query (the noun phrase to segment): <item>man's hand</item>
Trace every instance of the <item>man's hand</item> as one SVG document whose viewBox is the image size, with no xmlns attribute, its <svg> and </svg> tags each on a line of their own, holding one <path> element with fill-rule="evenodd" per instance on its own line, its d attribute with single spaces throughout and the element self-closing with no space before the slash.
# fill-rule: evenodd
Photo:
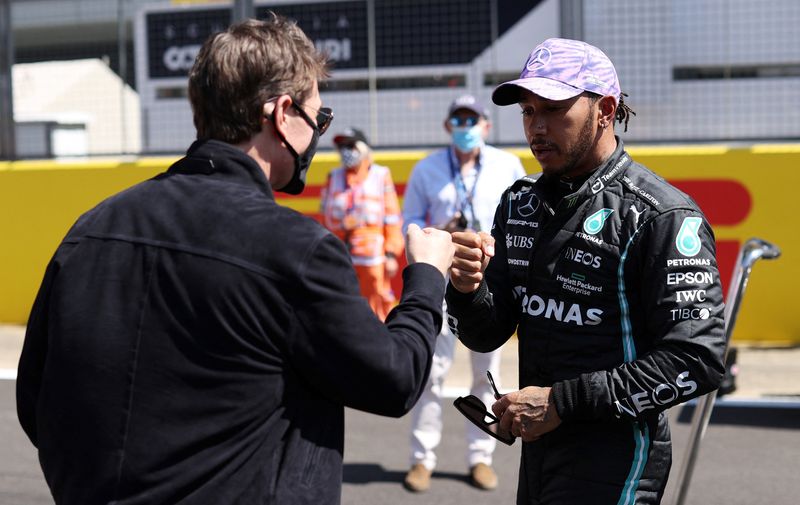
<svg viewBox="0 0 800 505">
<path fill-rule="evenodd" d="M 421 230 L 418 225 L 413 223 L 408 225 L 407 234 L 407 240 L 406 255 L 408 264 L 418 263 L 427 263 L 437 268 L 446 277 L 449 268 L 453 261 L 454 247 L 449 233 L 433 228 L 427 227 Z"/>
<path fill-rule="evenodd" d="M 462 231 L 452 233 L 452 240 L 455 245 L 455 253 L 452 266 L 450 270 L 450 282 L 457 291 L 467 294 L 477 290 L 483 278 L 483 274 L 490 260 L 494 255 L 494 239 L 490 234 L 483 232 Z"/>
<path fill-rule="evenodd" d="M 539 387 L 531 386 L 518 391 L 506 394 L 492 405 L 492 411 L 500 420 L 500 426 L 511 432 L 514 436 L 519 437 L 526 442 L 530 442 L 555 429 L 561 424 L 561 420 L 552 401 L 551 387 Z"/>
</svg>

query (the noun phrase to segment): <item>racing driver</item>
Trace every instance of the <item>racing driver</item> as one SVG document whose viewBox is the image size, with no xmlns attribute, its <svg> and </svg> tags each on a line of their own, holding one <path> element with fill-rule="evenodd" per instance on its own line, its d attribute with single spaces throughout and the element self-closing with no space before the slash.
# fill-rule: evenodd
<svg viewBox="0 0 800 505">
<path fill-rule="evenodd" d="M 526 139 L 543 172 L 537 177 L 526 176 L 507 189 L 497 210 L 491 233 L 455 232 L 456 254 L 447 291 L 450 327 L 470 350 L 489 352 L 518 332 L 520 390 L 504 395 L 490 407 L 503 429 L 522 439 L 517 504 L 656 504 L 662 499 L 671 463 L 671 446 L 666 409 L 716 389 L 722 378 L 724 345 L 723 302 L 712 229 L 692 199 L 631 158 L 614 130 L 614 121 L 627 123 L 632 111 L 624 103 L 615 67 L 602 50 L 580 41 L 549 38 L 532 51 L 518 80 L 505 82 L 491 96 L 496 105 L 519 104 Z"/>
</svg>

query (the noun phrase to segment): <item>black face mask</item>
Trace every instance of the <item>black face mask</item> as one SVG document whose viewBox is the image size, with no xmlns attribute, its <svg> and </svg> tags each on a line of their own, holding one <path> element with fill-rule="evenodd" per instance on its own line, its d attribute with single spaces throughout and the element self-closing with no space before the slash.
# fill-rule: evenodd
<svg viewBox="0 0 800 505">
<path fill-rule="evenodd" d="M 276 133 L 286 145 L 295 160 L 294 170 L 290 181 L 284 186 L 275 190 L 294 195 L 300 194 L 304 190 L 306 182 L 306 176 L 311 162 L 315 154 L 320 136 L 328 127 L 333 117 L 331 110 L 327 108 L 321 108 L 318 112 L 317 124 L 312 121 L 312 120 L 295 101 L 291 104 L 301 115 L 303 118 L 313 130 L 312 138 L 305 152 L 301 155 L 294 149 L 284 136 L 276 129 Z M 265 116 L 272 121 L 272 114 Z M 324 116 L 324 120 L 319 119 Z"/>
<path fill-rule="evenodd" d="M 313 128 L 312 138 L 305 152 L 300 156 L 297 152 L 280 132 L 276 131 L 286 145 L 290 152 L 294 158 L 294 170 L 290 181 L 284 186 L 275 190 L 294 195 L 298 195 L 304 190 L 306 183 L 306 177 L 311 162 L 316 152 L 318 142 L 320 135 L 318 128 Z"/>
</svg>

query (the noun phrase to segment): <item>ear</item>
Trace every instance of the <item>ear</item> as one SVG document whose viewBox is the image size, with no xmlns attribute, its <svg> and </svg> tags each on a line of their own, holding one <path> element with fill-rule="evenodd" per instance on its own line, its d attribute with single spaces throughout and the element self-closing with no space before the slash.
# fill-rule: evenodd
<svg viewBox="0 0 800 505">
<path fill-rule="evenodd" d="M 452 127 L 449 122 L 450 117 L 449 119 L 449 117 L 444 120 L 443 125 L 448 134 L 451 134 L 452 132 Z"/>
<path fill-rule="evenodd" d="M 617 106 L 617 102 L 615 98 L 611 96 L 603 96 L 598 102 L 598 113 L 599 125 L 604 128 L 610 125 L 613 127 Z"/>
<path fill-rule="evenodd" d="M 288 125 L 287 124 L 288 117 L 287 116 L 288 110 L 292 104 L 292 98 L 288 95 L 281 95 L 276 100 L 264 104 L 264 115 L 271 115 L 272 119 L 273 127 L 285 137 L 287 132 Z"/>
</svg>

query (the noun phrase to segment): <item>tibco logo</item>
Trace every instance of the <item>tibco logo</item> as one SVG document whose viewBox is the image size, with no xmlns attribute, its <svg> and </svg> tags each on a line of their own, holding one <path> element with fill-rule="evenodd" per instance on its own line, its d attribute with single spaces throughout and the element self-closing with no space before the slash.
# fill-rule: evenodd
<svg viewBox="0 0 800 505">
<path fill-rule="evenodd" d="M 707 320 L 710 316 L 710 311 L 706 308 L 679 308 L 670 310 L 673 321 L 690 319 L 693 320 Z"/>
<path fill-rule="evenodd" d="M 592 326 L 600 324 L 602 320 L 600 316 L 603 314 L 603 310 L 598 308 L 592 308 L 584 309 L 579 303 L 573 303 L 568 306 L 563 301 L 557 300 L 551 298 L 545 299 L 535 294 L 531 295 L 526 295 L 526 288 L 517 286 L 514 291 L 522 295 L 522 312 L 533 317 L 543 317 L 547 319 L 554 319 L 563 323 L 570 323 L 580 326 L 587 325 Z"/>
<path fill-rule="evenodd" d="M 677 376 L 674 384 L 668 383 L 663 383 L 658 385 L 651 391 L 636 393 L 627 398 L 613 402 L 620 416 L 625 415 L 634 417 L 646 410 L 653 409 L 657 406 L 663 406 L 671 404 L 677 400 L 681 399 L 685 399 L 697 390 L 698 386 L 696 382 L 692 380 L 687 380 L 689 376 L 689 371 L 684 371 Z"/>
</svg>

